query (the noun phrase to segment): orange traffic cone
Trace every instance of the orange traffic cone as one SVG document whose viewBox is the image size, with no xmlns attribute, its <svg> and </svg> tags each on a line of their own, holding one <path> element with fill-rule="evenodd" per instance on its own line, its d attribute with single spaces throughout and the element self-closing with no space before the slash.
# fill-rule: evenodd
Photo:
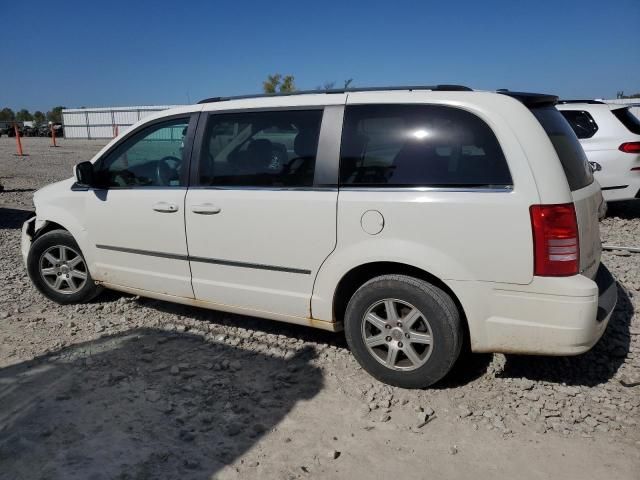
<svg viewBox="0 0 640 480">
<path fill-rule="evenodd" d="M 23 153 L 23 150 L 20 138 L 20 133 L 16 123 L 14 123 L 14 130 L 16 139 L 17 151 L 16 156 L 27 156 L 27 155 Z"/>
</svg>

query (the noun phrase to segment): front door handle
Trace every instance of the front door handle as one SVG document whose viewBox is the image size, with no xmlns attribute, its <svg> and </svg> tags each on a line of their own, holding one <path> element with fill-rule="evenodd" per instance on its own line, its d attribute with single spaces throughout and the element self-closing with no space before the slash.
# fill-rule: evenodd
<svg viewBox="0 0 640 480">
<path fill-rule="evenodd" d="M 161 201 L 156 203 L 152 207 L 154 211 L 165 213 L 172 213 L 177 212 L 179 208 L 176 204 Z"/>
<path fill-rule="evenodd" d="M 215 206 L 211 204 L 205 203 L 207 204 L 193 205 L 191 208 L 192 212 L 198 214 L 208 215 L 212 215 L 217 214 L 221 212 L 221 208 Z"/>
</svg>

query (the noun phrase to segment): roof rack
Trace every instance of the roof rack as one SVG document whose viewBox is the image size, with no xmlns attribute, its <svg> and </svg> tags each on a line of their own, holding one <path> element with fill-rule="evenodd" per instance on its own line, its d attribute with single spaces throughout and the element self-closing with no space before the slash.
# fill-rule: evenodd
<svg viewBox="0 0 640 480">
<path fill-rule="evenodd" d="M 558 104 L 572 104 L 576 103 L 595 104 L 605 104 L 605 102 L 597 100 L 583 100 L 577 99 L 575 100 L 560 100 L 559 99 Z"/>
<path fill-rule="evenodd" d="M 213 97 L 201 100 L 198 104 L 217 102 L 232 100 L 258 98 L 288 96 L 311 94 L 336 94 L 354 92 L 394 91 L 401 90 L 406 90 L 410 91 L 417 90 L 444 91 L 473 91 L 469 87 L 458 85 L 438 84 L 440 85 L 426 86 L 419 85 L 413 86 L 400 86 L 378 87 L 362 87 L 338 89 L 322 89 L 299 91 L 286 93 L 259 94 L 223 97 Z"/>
</svg>

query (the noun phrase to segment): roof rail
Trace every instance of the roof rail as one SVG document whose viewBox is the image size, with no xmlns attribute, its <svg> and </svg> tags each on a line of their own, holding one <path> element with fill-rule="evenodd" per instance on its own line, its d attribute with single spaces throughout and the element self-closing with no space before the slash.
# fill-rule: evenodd
<svg viewBox="0 0 640 480">
<path fill-rule="evenodd" d="M 335 94 L 355 92 L 393 91 L 402 90 L 406 90 L 410 91 L 417 90 L 442 91 L 473 91 L 468 87 L 460 85 L 438 84 L 440 85 L 426 86 L 419 85 L 409 86 L 368 87 L 362 87 L 338 89 L 321 89 L 300 91 L 284 93 L 259 94 L 221 97 L 213 97 L 201 100 L 198 104 L 217 102 L 232 100 L 258 98 L 288 96 L 311 94 Z"/>
<path fill-rule="evenodd" d="M 576 103 L 595 104 L 605 104 L 605 102 L 597 100 L 583 100 L 577 99 L 575 100 L 560 100 L 559 99 L 558 104 L 572 104 Z"/>
</svg>

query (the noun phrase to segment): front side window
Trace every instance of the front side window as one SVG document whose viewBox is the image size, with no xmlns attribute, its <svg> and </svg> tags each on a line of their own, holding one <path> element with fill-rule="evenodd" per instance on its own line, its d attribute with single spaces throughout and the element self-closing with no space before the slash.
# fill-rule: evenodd
<svg viewBox="0 0 640 480">
<path fill-rule="evenodd" d="M 182 186 L 181 175 L 183 160 L 184 139 L 187 131 L 189 119 L 183 118 L 160 123 L 148 127 L 126 140 L 97 164 L 96 169 L 96 175 L 98 184 L 103 187 L 146 187 L 150 186 L 173 187 Z"/>
<path fill-rule="evenodd" d="M 288 111 L 252 112 L 220 114 L 212 114 L 209 119 L 204 137 L 199 167 L 199 182 L 200 186 L 255 187 L 304 187 L 313 185 L 316 155 L 322 116 L 322 110 L 295 110 Z"/>
<path fill-rule="evenodd" d="M 355 105 L 346 108 L 341 149 L 340 174 L 341 185 L 358 186 L 381 186 L 503 187 L 512 185 L 512 179 L 502 150 L 491 128 L 475 115 L 460 109 L 433 105 Z"/>
<path fill-rule="evenodd" d="M 590 114 L 586 111 L 570 110 L 560 110 L 560 112 L 566 119 L 578 138 L 581 139 L 591 138 L 598 131 L 598 126 Z"/>
</svg>

